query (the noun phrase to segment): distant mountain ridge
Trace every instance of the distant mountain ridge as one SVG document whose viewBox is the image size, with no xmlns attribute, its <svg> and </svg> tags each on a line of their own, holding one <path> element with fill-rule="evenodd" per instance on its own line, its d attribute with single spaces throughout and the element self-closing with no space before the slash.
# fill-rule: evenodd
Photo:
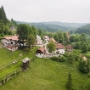
<svg viewBox="0 0 90 90">
<path fill-rule="evenodd" d="M 90 24 L 86 24 L 88 25 L 85 25 L 79 28 L 77 28 L 76 33 L 81 33 L 79 34 L 83 33 L 88 34 L 90 35 Z"/>
<path fill-rule="evenodd" d="M 52 21 L 54 22 L 36 22 L 38 23 L 34 22 L 24 22 L 16 21 L 18 25 L 19 24 L 27 24 L 35 26 L 36 28 L 40 28 L 40 29 L 52 32 L 60 31 L 61 30 L 62 31 L 75 30 L 75 29 L 80 27 L 84 25 L 86 25 L 86 23 L 72 23 L 60 22 L 54 21 L 56 22 Z"/>
</svg>

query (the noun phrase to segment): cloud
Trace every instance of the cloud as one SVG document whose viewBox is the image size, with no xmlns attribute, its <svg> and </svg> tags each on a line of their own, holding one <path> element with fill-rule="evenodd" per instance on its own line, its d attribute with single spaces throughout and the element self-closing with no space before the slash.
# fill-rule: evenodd
<svg viewBox="0 0 90 90">
<path fill-rule="evenodd" d="M 33 22 L 44 21 L 56 21 L 71 22 L 90 22 L 90 0 L 7 0 L 9 1 L 5 0 L 0 0 L 0 6 L 3 5 L 8 18 L 11 19 L 9 18 L 14 18 L 15 20 L 26 21 L 31 22 L 35 21 Z"/>
</svg>

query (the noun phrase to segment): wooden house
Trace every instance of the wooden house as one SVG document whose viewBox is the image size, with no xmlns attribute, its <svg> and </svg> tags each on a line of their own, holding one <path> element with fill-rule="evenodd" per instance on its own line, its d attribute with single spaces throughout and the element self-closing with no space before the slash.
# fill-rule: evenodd
<svg viewBox="0 0 90 90">
<path fill-rule="evenodd" d="M 46 52 L 45 48 L 44 47 L 40 47 L 36 52 L 36 56 L 42 58 Z"/>
</svg>

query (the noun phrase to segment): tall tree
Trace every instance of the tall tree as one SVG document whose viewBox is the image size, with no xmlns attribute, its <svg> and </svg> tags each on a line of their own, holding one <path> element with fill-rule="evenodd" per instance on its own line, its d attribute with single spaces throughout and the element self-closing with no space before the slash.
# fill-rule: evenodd
<svg viewBox="0 0 90 90">
<path fill-rule="evenodd" d="M 87 41 L 86 40 L 86 36 L 85 33 L 82 33 L 80 36 L 80 40 L 83 42 Z"/>
<path fill-rule="evenodd" d="M 0 9 L 0 20 L 3 20 L 4 24 L 8 23 L 7 22 L 6 14 L 4 10 L 3 5 Z"/>
<path fill-rule="evenodd" d="M 38 35 L 41 36 L 43 35 L 41 34 L 43 34 L 41 29 L 38 29 Z"/>
<path fill-rule="evenodd" d="M 16 27 L 17 25 L 16 21 L 12 18 L 11 20 L 12 24 L 14 24 Z"/>
<path fill-rule="evenodd" d="M 62 42 L 66 45 L 69 44 L 69 39 L 66 32 L 65 34 L 64 32 L 64 42 Z"/>
<path fill-rule="evenodd" d="M 51 54 L 54 50 L 55 52 L 56 47 L 55 43 L 52 41 L 50 41 L 47 45 L 48 50 Z"/>
<path fill-rule="evenodd" d="M 30 34 L 28 37 L 27 43 L 28 41 L 29 48 L 33 46 L 35 42 L 35 38 L 33 34 Z"/>
<path fill-rule="evenodd" d="M 68 76 L 68 80 L 66 84 L 67 89 L 69 90 L 73 90 L 72 78 L 71 73 L 69 73 Z"/>
<path fill-rule="evenodd" d="M 36 39 L 36 29 L 33 25 L 32 27 L 31 25 L 32 33 L 35 37 Z"/>
<path fill-rule="evenodd" d="M 17 33 L 19 37 L 19 39 L 22 43 L 23 41 L 23 47 L 24 45 L 24 40 L 27 40 L 29 35 L 29 26 L 25 24 L 19 24 L 17 28 Z"/>
</svg>

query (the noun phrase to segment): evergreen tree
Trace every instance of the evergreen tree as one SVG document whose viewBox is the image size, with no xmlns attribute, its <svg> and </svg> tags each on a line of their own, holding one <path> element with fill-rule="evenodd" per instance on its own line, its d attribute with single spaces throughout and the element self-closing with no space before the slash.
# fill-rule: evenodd
<svg viewBox="0 0 90 90">
<path fill-rule="evenodd" d="M 66 84 L 66 88 L 69 90 L 73 90 L 72 77 L 70 72 L 68 75 L 68 80 Z"/>
<path fill-rule="evenodd" d="M 0 8 L 0 21 L 1 19 L 4 23 L 5 24 L 6 24 L 8 20 L 7 20 L 5 12 L 3 6 Z"/>
</svg>

